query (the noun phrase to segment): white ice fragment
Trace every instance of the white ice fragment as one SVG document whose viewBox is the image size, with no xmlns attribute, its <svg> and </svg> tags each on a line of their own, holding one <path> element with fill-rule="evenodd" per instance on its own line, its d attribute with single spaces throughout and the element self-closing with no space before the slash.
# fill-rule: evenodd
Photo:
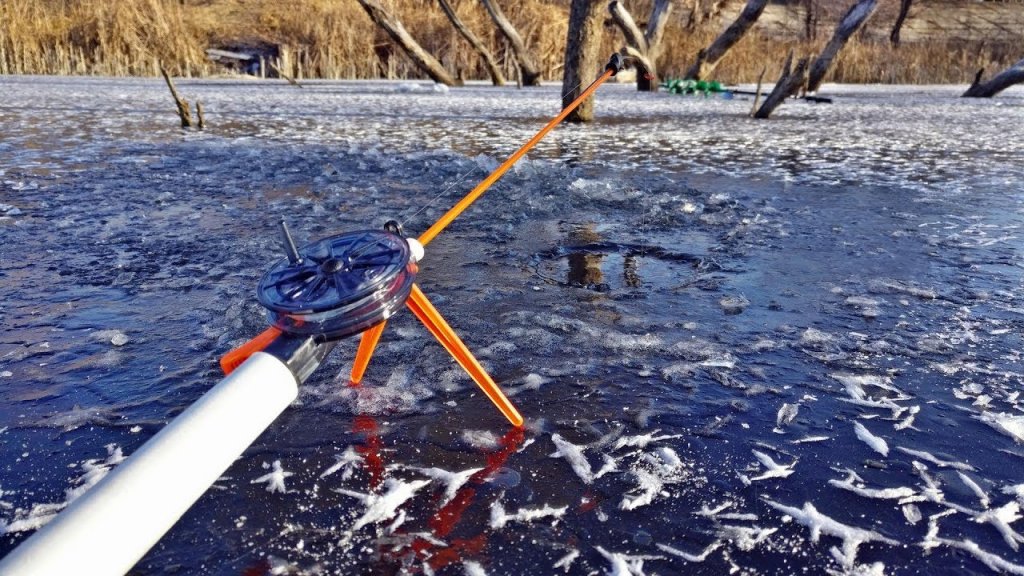
<svg viewBox="0 0 1024 576">
<path fill-rule="evenodd" d="M 975 417 L 998 431 L 1012 438 L 1018 443 L 1024 443 L 1024 415 L 1016 415 L 1005 413 L 984 412 Z"/>
<path fill-rule="evenodd" d="M 337 489 L 333 491 L 356 498 L 363 502 L 367 508 L 361 518 L 357 520 L 350 532 L 354 532 L 367 525 L 389 519 L 394 517 L 399 507 L 414 496 L 416 492 L 429 484 L 431 480 L 419 480 L 407 482 L 392 478 L 388 478 L 385 482 L 383 494 L 365 494 L 344 489 Z"/>
<path fill-rule="evenodd" d="M 464 560 L 463 563 L 464 572 L 465 576 L 487 576 L 486 572 L 481 564 L 475 561 L 468 560 Z"/>
<path fill-rule="evenodd" d="M 805 502 L 802 509 L 788 506 L 775 502 L 767 498 L 762 498 L 767 504 L 779 511 L 790 516 L 799 523 L 809 528 L 812 541 L 818 542 L 822 533 L 842 539 L 843 543 L 841 551 L 837 550 L 834 554 L 843 566 L 848 569 L 854 567 L 858 548 L 863 543 L 875 541 L 891 545 L 898 546 L 899 542 L 881 535 L 876 532 L 847 525 L 837 521 L 821 513 L 809 502 Z"/>
<path fill-rule="evenodd" d="M 778 464 L 768 455 L 757 450 L 752 450 L 753 455 L 767 470 L 756 477 L 749 478 L 750 481 L 756 481 L 774 478 L 786 478 L 792 474 L 797 460 L 787 465 Z"/>
<path fill-rule="evenodd" d="M 919 508 L 913 504 L 909 503 L 903 505 L 901 509 L 905 518 L 909 524 L 913 525 L 919 522 L 922 518 L 922 514 Z"/>
<path fill-rule="evenodd" d="M 459 472 L 450 472 L 436 467 L 426 468 L 413 467 L 412 469 L 417 471 L 435 480 L 444 483 L 445 487 L 445 497 L 439 506 L 443 506 L 454 499 L 459 489 L 475 474 L 484 468 L 475 468 L 469 469 Z"/>
<path fill-rule="evenodd" d="M 579 550 L 572 550 L 564 556 L 557 561 L 553 566 L 553 568 L 562 568 L 567 574 L 575 560 L 580 554 Z"/>
<path fill-rule="evenodd" d="M 883 456 L 887 456 L 889 451 L 888 445 L 884 439 L 873 434 L 869 431 L 859 422 L 854 422 L 855 431 L 857 438 L 861 440 L 874 450 Z"/>
<path fill-rule="evenodd" d="M 722 546 L 723 542 L 720 540 L 716 540 L 710 544 L 699 554 L 692 554 L 682 551 L 670 546 L 662 544 L 656 544 L 657 548 L 674 556 L 680 557 L 688 562 L 692 562 L 696 563 L 705 561 L 710 554 Z"/>
<path fill-rule="evenodd" d="M 909 428 L 917 429 L 913 427 L 913 424 L 916 416 L 920 411 L 920 406 L 916 405 L 908 408 L 909 415 L 903 420 L 894 425 L 895 430 L 903 430 Z"/>
<path fill-rule="evenodd" d="M 998 573 L 1011 574 L 1018 576 L 1024 576 L 1024 565 L 1013 563 L 993 553 L 984 550 L 969 538 L 962 541 L 952 540 L 941 538 L 934 538 L 920 543 L 920 545 L 926 548 L 930 548 L 940 545 L 963 550 L 969 553 L 993 571 Z"/>
<path fill-rule="evenodd" d="M 283 470 L 280 460 L 275 460 L 272 465 L 272 470 L 271 472 L 251 481 L 251 484 L 262 483 L 267 483 L 266 490 L 272 493 L 276 492 L 287 493 L 284 479 L 294 474 Z"/>
<path fill-rule="evenodd" d="M 129 339 L 123 332 L 118 332 L 112 336 L 110 340 L 111 344 L 118 347 L 122 346 L 128 343 Z"/>
<path fill-rule="evenodd" d="M 463 431 L 461 438 L 464 443 L 477 450 L 492 450 L 498 448 L 500 444 L 500 439 L 493 432 L 486 430 L 470 430 L 468 429 Z"/>
<path fill-rule="evenodd" d="M 515 514 L 507 514 L 500 500 L 492 503 L 490 510 L 490 527 L 495 530 L 499 530 L 505 527 L 507 523 L 512 521 L 528 523 L 541 518 L 561 518 L 569 508 L 566 506 L 555 508 L 545 504 L 540 508 L 520 508 Z"/>
<path fill-rule="evenodd" d="M 798 414 L 799 408 L 799 404 L 794 404 L 784 403 L 777 413 L 776 422 L 776 426 L 781 428 L 781 427 L 786 426 L 792 423 Z"/>
<path fill-rule="evenodd" d="M 406 514 L 405 510 L 400 510 L 391 524 L 389 524 L 385 531 L 386 534 L 392 534 L 405 522 L 406 518 Z"/>
<path fill-rule="evenodd" d="M 657 436 L 661 429 L 657 429 L 649 433 L 641 435 L 623 437 L 618 439 L 614 445 L 613 450 L 618 450 L 627 447 L 635 447 L 644 448 L 651 443 L 663 440 L 678 438 L 683 436 L 679 434 Z"/>
<path fill-rule="evenodd" d="M 348 446 L 344 452 L 339 455 L 335 455 L 336 463 L 320 474 L 320 478 L 326 477 L 342 469 L 342 480 L 348 480 L 352 475 L 357 465 L 363 461 L 364 457 L 356 452 L 353 446 Z"/>
<path fill-rule="evenodd" d="M 855 472 L 848 470 L 848 477 L 843 480 L 838 480 L 832 479 L 827 482 L 831 485 L 849 491 L 864 497 L 878 499 L 901 499 L 910 497 L 916 494 L 914 489 L 907 487 L 902 487 L 879 489 L 869 489 L 854 483 L 860 479 Z"/>
<path fill-rule="evenodd" d="M 659 447 L 656 451 L 656 456 L 660 459 L 665 467 L 670 470 L 677 470 L 683 466 L 683 462 L 676 452 L 671 447 Z"/>
<path fill-rule="evenodd" d="M 984 489 L 971 478 L 958 469 L 957 473 L 961 480 L 978 498 L 983 508 L 989 508 L 990 504 L 990 499 Z"/>
<path fill-rule="evenodd" d="M 609 473 L 618 471 L 618 461 L 613 457 L 607 454 L 601 454 L 604 461 L 603 465 L 593 477 L 595 480 L 600 478 Z"/>
<path fill-rule="evenodd" d="M 591 484 L 594 479 L 594 475 L 590 465 L 583 453 L 583 448 L 564 439 L 559 434 L 554 433 L 551 438 L 558 450 L 550 457 L 560 457 L 567 460 L 578 477 L 586 484 Z"/>
<path fill-rule="evenodd" d="M 664 480 L 659 476 L 642 469 L 633 470 L 632 474 L 638 483 L 639 494 L 632 497 L 625 494 L 618 508 L 628 511 L 650 504 L 656 496 L 660 493 L 664 486 Z"/>
<path fill-rule="evenodd" d="M 928 452 L 911 449 L 901 446 L 897 446 L 895 450 L 929 462 L 943 468 L 949 467 L 957 470 L 972 471 L 976 471 L 975 467 L 968 464 L 959 462 L 942 460 Z"/>
<path fill-rule="evenodd" d="M 10 522 L 0 520 L 0 535 L 24 531 L 36 530 L 47 524 L 63 509 L 79 498 L 104 478 L 114 466 L 124 461 L 125 457 L 121 448 L 113 444 L 105 445 L 108 454 L 107 458 L 101 462 L 97 459 L 89 459 L 81 463 L 82 474 L 73 482 L 78 485 L 65 491 L 65 498 L 63 502 L 55 503 L 34 504 L 27 513 L 19 514 Z"/>
<path fill-rule="evenodd" d="M 751 527 L 731 525 L 722 525 L 719 531 L 719 536 L 730 542 L 740 550 L 748 552 L 752 550 L 761 543 L 778 530 L 778 528 L 763 528 L 755 526 Z"/>
<path fill-rule="evenodd" d="M 819 346 L 830 343 L 834 340 L 834 336 L 826 332 L 813 328 L 808 328 L 801 334 L 799 344 L 807 346 Z"/>
<path fill-rule="evenodd" d="M 1001 507 L 985 511 L 975 516 L 974 521 L 978 523 L 990 523 L 998 530 L 1003 537 L 1005 541 L 1015 552 L 1019 550 L 1019 543 L 1024 543 L 1024 537 L 1012 529 L 1009 525 L 1022 518 L 1020 511 L 1020 505 L 1015 501 L 1011 501 Z"/>
<path fill-rule="evenodd" d="M 832 439 L 828 436 L 808 436 L 803 438 L 790 441 L 790 443 L 794 444 L 813 443 L 825 441 Z"/>
<path fill-rule="evenodd" d="M 694 513 L 699 516 L 710 517 L 714 517 L 720 513 L 723 512 L 733 506 L 733 502 L 725 502 L 714 508 L 708 508 L 707 504 L 702 504 L 701 511 Z"/>
<path fill-rule="evenodd" d="M 594 548 L 611 563 L 610 569 L 607 573 L 608 576 L 645 576 L 643 568 L 643 564 L 645 560 L 663 559 L 659 556 L 637 555 L 629 555 L 618 553 L 608 552 L 603 548 L 599 546 Z"/>
<path fill-rule="evenodd" d="M 1024 504 L 1024 484 L 1018 484 L 1016 485 L 1006 486 L 1001 489 L 1001 492 L 1004 494 L 1015 496 L 1018 502 Z"/>
</svg>

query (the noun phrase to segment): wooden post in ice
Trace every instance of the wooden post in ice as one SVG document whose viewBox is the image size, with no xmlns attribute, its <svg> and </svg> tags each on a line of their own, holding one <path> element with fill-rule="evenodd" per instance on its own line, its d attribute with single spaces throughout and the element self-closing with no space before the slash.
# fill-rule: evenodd
<svg viewBox="0 0 1024 576">
<path fill-rule="evenodd" d="M 962 97 L 978 97 L 989 98 L 1011 86 L 1020 83 L 1024 83 L 1024 58 L 986 82 L 981 82 L 980 80 L 983 74 L 983 69 L 978 72 L 974 81 Z"/>
<path fill-rule="evenodd" d="M 175 102 L 177 110 L 181 123 L 181 128 L 190 128 L 192 125 L 192 121 L 190 109 L 188 102 L 179 94 L 173 82 L 166 69 L 161 66 L 160 71 L 168 87 Z"/>
<path fill-rule="evenodd" d="M 596 80 L 603 62 L 599 54 L 602 32 L 603 0 L 572 0 L 570 8 L 570 16 L 565 54 L 562 93 L 562 105 L 563 109 L 579 97 L 585 87 Z M 590 97 L 584 102 L 565 119 L 570 122 L 589 122 L 593 120 L 594 97 Z"/>
<path fill-rule="evenodd" d="M 874 11 L 877 5 L 877 0 L 860 0 L 849 9 L 837 26 L 833 36 L 822 52 L 810 67 L 807 86 L 809 92 L 817 91 L 836 56 L 855 32 L 861 28 L 868 18 Z"/>
<path fill-rule="evenodd" d="M 792 65 L 793 54 L 791 50 L 784 63 L 782 75 L 760 109 L 753 115 L 754 118 L 763 119 L 769 118 L 770 114 L 790 96 L 795 95 L 805 83 L 808 63 L 808 58 L 801 58 L 793 70 Z"/>
</svg>

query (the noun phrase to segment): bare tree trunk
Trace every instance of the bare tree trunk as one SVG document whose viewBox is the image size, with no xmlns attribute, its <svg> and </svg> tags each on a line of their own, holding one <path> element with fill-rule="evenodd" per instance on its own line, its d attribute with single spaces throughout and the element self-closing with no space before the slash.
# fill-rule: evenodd
<svg viewBox="0 0 1024 576">
<path fill-rule="evenodd" d="M 769 118 L 770 114 L 789 97 L 797 94 L 804 84 L 807 78 L 807 70 L 808 58 L 801 58 L 795 69 L 791 69 L 793 53 L 791 50 L 783 66 L 782 75 L 760 109 L 754 114 L 754 118 L 763 119 Z"/>
<path fill-rule="evenodd" d="M 500 31 L 509 42 L 517 59 L 523 86 L 538 86 L 540 82 L 540 70 L 535 58 L 526 48 L 522 38 L 497 5 L 495 0 L 480 0 Z"/>
<path fill-rule="evenodd" d="M 178 113 L 182 128 L 190 128 L 192 124 L 191 112 L 189 104 L 178 92 L 166 69 L 161 66 L 160 71 L 171 93 L 172 97 L 175 101 L 177 112 Z"/>
<path fill-rule="evenodd" d="M 575 100 L 589 84 L 596 80 L 601 67 L 601 61 L 598 54 L 602 38 L 603 26 L 603 0 L 572 0 L 570 8 L 568 32 L 565 55 L 562 91 L 562 104 L 563 108 Z M 584 102 L 565 119 L 571 122 L 589 122 L 593 120 L 594 97 L 590 97 Z"/>
<path fill-rule="evenodd" d="M 985 83 L 980 82 L 981 71 L 972 84 L 962 97 L 982 97 L 987 98 L 992 97 L 998 93 L 1015 84 L 1024 83 L 1024 58 Z"/>
<path fill-rule="evenodd" d="M 689 69 L 684 76 L 687 79 L 706 79 L 729 50 L 752 28 L 763 12 L 769 0 L 748 0 L 747 4 L 737 19 L 714 41 L 710 47 L 698 53 L 697 60 Z"/>
<path fill-rule="evenodd" d="M 401 22 L 384 9 L 376 0 L 357 0 L 373 21 L 380 27 L 404 50 L 407 55 L 417 66 L 421 70 L 436 82 L 451 86 L 457 85 L 456 81 L 444 68 L 439 61 L 420 46 L 405 29 Z"/>
<path fill-rule="evenodd" d="M 866 21 L 874 11 L 877 5 L 877 0 L 860 0 L 849 9 L 837 26 L 832 38 L 812 65 L 810 69 L 807 90 L 814 93 L 819 88 L 834 59 L 850 38 Z"/>
<path fill-rule="evenodd" d="M 817 0 L 805 0 L 804 2 L 806 13 L 805 11 L 804 26 L 804 36 L 806 40 L 812 40 L 816 37 L 818 18 L 818 5 Z"/>
<path fill-rule="evenodd" d="M 637 86 L 639 91 L 657 91 L 659 83 L 657 71 L 657 59 L 662 50 L 662 41 L 673 4 L 672 0 L 656 0 L 652 8 L 646 32 L 642 33 L 629 12 L 619 0 L 614 0 L 607 6 L 614 21 L 622 31 L 627 43 L 629 55 L 637 61 Z"/>
<path fill-rule="evenodd" d="M 504 85 L 505 79 L 499 67 L 490 52 L 474 33 L 469 30 L 457 15 L 447 0 L 438 0 L 441 7 L 456 30 L 466 39 L 482 58 L 487 68 L 492 80 L 493 85 L 498 86 Z"/>
<path fill-rule="evenodd" d="M 900 10 L 890 35 L 890 42 L 892 46 L 898 46 L 900 42 L 900 35 L 901 29 L 909 12 L 913 0 L 901 0 Z"/>
</svg>

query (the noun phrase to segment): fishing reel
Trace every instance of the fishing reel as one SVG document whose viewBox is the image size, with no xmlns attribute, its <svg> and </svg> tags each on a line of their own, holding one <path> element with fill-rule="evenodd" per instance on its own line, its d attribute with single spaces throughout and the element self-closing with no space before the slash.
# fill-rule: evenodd
<svg viewBox="0 0 1024 576">
<path fill-rule="evenodd" d="M 403 307 L 410 296 L 418 268 L 416 263 L 424 256 L 423 246 L 415 239 L 404 237 L 402 227 L 395 221 L 386 222 L 383 230 L 361 230 L 333 235 L 297 248 L 286 224 L 282 219 L 280 229 L 287 257 L 276 262 L 263 276 L 257 286 L 257 299 L 266 310 L 270 327 L 258 336 L 222 357 L 220 363 L 224 373 L 229 374 L 253 354 L 261 351 L 273 355 L 287 365 L 299 382 L 303 382 L 313 373 L 339 340 L 362 333 L 383 323 Z"/>
<path fill-rule="evenodd" d="M 388 319 L 403 307 L 410 294 L 417 270 L 416 262 L 423 256 L 422 246 L 414 239 L 404 238 L 400 224 L 390 220 L 383 230 L 361 230 L 334 235 L 297 248 L 283 220 L 280 227 L 288 257 L 279 261 L 261 278 L 257 290 L 258 301 L 266 309 L 269 323 L 284 333 L 301 336 L 312 336 L 322 341 L 335 341 L 360 333 Z"/>
</svg>

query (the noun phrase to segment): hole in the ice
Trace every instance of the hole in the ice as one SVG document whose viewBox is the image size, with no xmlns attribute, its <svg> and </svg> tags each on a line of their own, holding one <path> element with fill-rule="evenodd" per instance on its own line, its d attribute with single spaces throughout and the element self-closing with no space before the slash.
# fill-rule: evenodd
<svg viewBox="0 0 1024 576">
<path fill-rule="evenodd" d="M 535 272 L 549 282 L 564 286 L 579 287 L 598 292 L 623 291 L 642 291 L 647 292 L 672 288 L 701 271 L 706 271 L 709 262 L 697 255 L 670 250 L 656 244 L 615 242 L 604 240 L 593 224 L 574 227 L 569 233 L 565 243 L 535 255 Z"/>
</svg>

